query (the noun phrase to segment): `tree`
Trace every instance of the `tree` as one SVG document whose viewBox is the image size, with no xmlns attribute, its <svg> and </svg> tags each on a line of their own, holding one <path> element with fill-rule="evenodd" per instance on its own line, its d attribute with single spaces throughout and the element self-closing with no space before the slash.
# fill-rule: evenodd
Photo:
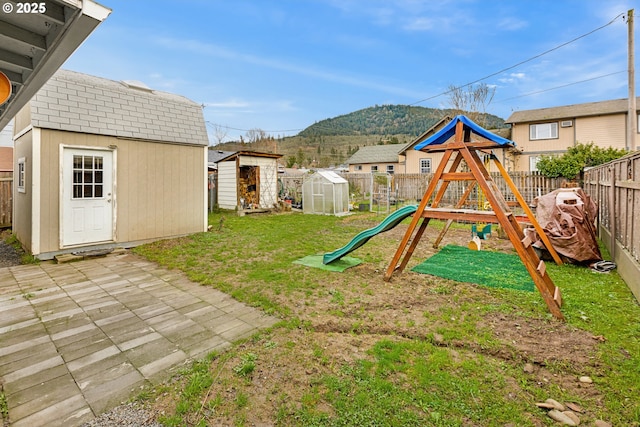
<svg viewBox="0 0 640 427">
<path fill-rule="evenodd" d="M 495 87 L 491 87 L 486 84 L 482 83 L 475 86 L 469 85 L 462 87 L 458 87 L 450 85 L 448 89 L 448 101 L 452 109 L 458 114 L 464 114 L 468 115 L 470 119 L 482 126 L 486 126 L 485 120 L 486 116 L 486 108 L 491 102 L 495 93 Z"/>
<path fill-rule="evenodd" d="M 296 156 L 296 162 L 298 165 L 298 167 L 302 167 L 305 162 L 306 158 L 306 157 L 302 149 L 299 149 Z"/>
<path fill-rule="evenodd" d="M 248 144 L 249 143 L 254 143 L 268 138 L 268 136 L 267 132 L 263 130 L 258 128 L 254 128 L 246 132 L 246 136 Z"/>
<path fill-rule="evenodd" d="M 213 129 L 214 145 L 222 144 L 226 138 L 229 132 L 228 127 L 216 124 L 212 124 Z"/>
<path fill-rule="evenodd" d="M 587 144 L 578 143 L 574 146 L 569 148 L 566 153 L 560 156 L 549 156 L 543 155 L 538 162 L 536 167 L 542 175 L 553 178 L 558 177 L 563 177 L 571 180 L 581 178 L 585 168 L 596 166 L 621 157 L 627 153 L 625 149 L 604 148 L 598 147 L 591 142 Z"/>
</svg>

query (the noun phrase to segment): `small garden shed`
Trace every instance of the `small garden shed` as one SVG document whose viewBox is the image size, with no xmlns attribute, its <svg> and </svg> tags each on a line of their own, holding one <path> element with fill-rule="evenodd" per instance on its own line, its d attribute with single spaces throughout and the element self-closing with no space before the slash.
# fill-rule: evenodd
<svg viewBox="0 0 640 427">
<path fill-rule="evenodd" d="M 16 176 L 13 192 L 13 232 L 26 250 L 40 259 L 50 259 L 59 254 L 109 249 L 115 247 L 130 247 L 150 241 L 206 231 L 207 227 L 206 171 L 208 139 L 201 106 L 185 97 L 151 89 L 139 82 L 120 82 L 60 69 L 16 115 L 14 130 L 14 169 Z"/>
<path fill-rule="evenodd" d="M 277 159 L 283 156 L 278 154 L 247 151 L 239 151 L 237 152 L 229 152 L 228 155 L 216 161 L 218 177 L 218 206 L 223 209 L 236 209 L 240 210 L 251 209 L 270 209 L 278 204 L 278 170 Z"/>
<path fill-rule="evenodd" d="M 334 215 L 348 214 L 349 210 L 349 186 L 348 181 L 332 171 L 318 171 L 306 179 L 303 184 L 303 213 Z"/>
</svg>

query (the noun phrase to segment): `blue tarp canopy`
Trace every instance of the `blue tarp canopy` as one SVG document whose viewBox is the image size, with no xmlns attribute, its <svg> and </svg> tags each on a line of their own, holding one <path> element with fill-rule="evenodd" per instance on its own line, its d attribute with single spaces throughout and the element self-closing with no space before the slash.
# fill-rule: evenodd
<svg viewBox="0 0 640 427">
<path fill-rule="evenodd" d="M 420 150 L 428 146 L 441 145 L 448 141 L 455 133 L 457 123 L 462 121 L 464 129 L 469 128 L 471 132 L 499 145 L 506 147 L 506 146 L 515 147 L 516 143 L 512 141 L 490 132 L 463 115 L 457 115 L 442 129 L 427 139 L 417 144 L 414 148 L 416 150 Z"/>
</svg>

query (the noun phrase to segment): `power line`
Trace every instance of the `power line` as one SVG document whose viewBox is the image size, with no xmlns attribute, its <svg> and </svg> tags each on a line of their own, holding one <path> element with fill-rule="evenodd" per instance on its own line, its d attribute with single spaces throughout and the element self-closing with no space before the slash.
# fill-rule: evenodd
<svg viewBox="0 0 640 427">
<path fill-rule="evenodd" d="M 266 130 L 258 128 L 248 129 L 242 129 L 229 126 L 220 124 L 213 123 L 210 121 L 205 121 L 206 124 L 212 127 L 220 127 L 232 130 L 234 130 L 246 132 L 253 130 L 260 130 L 268 133 L 289 132 L 300 131 L 304 128 L 296 129 L 274 130 Z"/>
<path fill-rule="evenodd" d="M 499 100 L 493 102 L 496 103 L 511 100 L 524 97 L 533 95 L 549 91 L 562 88 L 573 85 L 595 80 L 606 77 L 622 73 L 627 73 L 626 69 L 621 71 L 613 72 L 595 77 L 558 86 L 528 93 L 512 97 Z"/>
<path fill-rule="evenodd" d="M 573 39 L 523 61 L 486 76 L 473 81 L 448 90 L 439 94 L 417 101 L 410 105 L 415 105 L 438 97 L 452 92 L 460 88 L 472 85 L 510 70 L 561 48 L 590 35 L 614 23 L 619 18 L 625 15 L 625 13 L 621 13 L 606 24 L 577 37 Z"/>
</svg>

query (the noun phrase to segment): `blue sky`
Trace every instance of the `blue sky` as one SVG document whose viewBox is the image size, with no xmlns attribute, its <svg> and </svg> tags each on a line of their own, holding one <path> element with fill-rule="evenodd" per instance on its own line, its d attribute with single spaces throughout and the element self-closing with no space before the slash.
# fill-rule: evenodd
<svg viewBox="0 0 640 427">
<path fill-rule="evenodd" d="M 318 121 L 372 106 L 386 104 L 411 104 L 435 108 L 449 108 L 449 98 L 443 94 L 451 85 L 458 86 L 498 73 L 482 82 L 495 88 L 495 96 L 486 111 L 506 119 L 514 111 L 627 97 L 627 25 L 623 15 L 635 7 L 636 35 L 640 26 L 640 0 L 186 0 L 97 0 L 114 11 L 62 67 L 115 80 L 140 80 L 154 89 L 177 93 L 203 104 L 212 144 L 223 135 L 226 140 L 237 139 L 251 129 L 261 129 L 275 136 L 290 136 Z M 516 67 L 499 72 L 601 27 L 614 20 L 612 24 L 565 46 Z"/>
</svg>

